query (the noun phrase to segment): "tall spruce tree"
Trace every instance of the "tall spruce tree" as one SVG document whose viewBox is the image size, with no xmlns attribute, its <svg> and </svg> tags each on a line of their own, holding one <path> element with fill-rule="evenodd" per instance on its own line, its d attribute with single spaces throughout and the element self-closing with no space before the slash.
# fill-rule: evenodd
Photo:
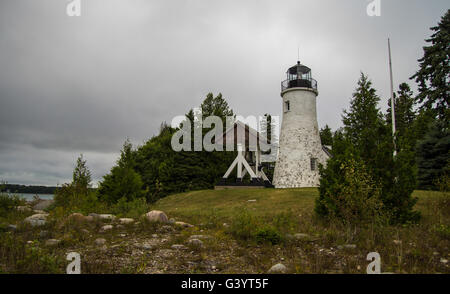
<svg viewBox="0 0 450 294">
<path fill-rule="evenodd" d="M 389 216 L 391 223 L 404 222 L 417 220 L 418 214 L 412 211 L 416 200 L 411 197 L 415 185 L 414 157 L 409 149 L 400 152 L 394 160 L 393 153 L 393 138 L 388 124 L 384 119 L 378 107 L 379 98 L 366 75 L 362 74 L 357 88 L 350 103 L 350 109 L 344 112 L 343 119 L 344 127 L 342 132 L 336 132 L 333 142 L 333 156 L 328 162 L 326 168 L 321 168 L 320 196 L 316 206 L 316 212 L 320 215 L 325 215 L 331 210 L 337 210 L 345 204 L 338 198 L 342 196 L 338 193 L 343 189 L 342 182 L 348 182 L 359 187 L 349 187 L 346 193 L 358 193 L 358 195 L 347 195 L 344 201 L 355 201 L 361 197 L 372 197 L 361 192 L 365 189 L 378 195 L 383 204 L 384 214 Z M 366 183 L 362 177 L 357 181 L 350 181 L 348 174 L 343 172 L 342 167 L 346 167 L 350 171 L 354 168 L 367 175 L 371 180 Z M 366 187 L 361 191 L 360 187 Z"/>
<path fill-rule="evenodd" d="M 320 131 L 320 136 L 322 145 L 324 145 L 331 146 L 333 142 L 333 134 L 331 128 L 327 125 L 322 129 Z"/>
<path fill-rule="evenodd" d="M 420 69 L 411 78 L 417 82 L 419 87 L 419 93 L 417 97 L 418 103 L 421 103 L 420 108 L 426 110 L 432 110 L 434 115 L 441 120 L 444 120 L 448 125 L 450 112 L 449 109 L 450 82 L 450 8 L 436 27 L 430 28 L 433 32 L 430 38 L 425 41 L 430 45 L 423 47 L 424 52 L 424 56 L 418 60 L 420 64 Z"/>
</svg>

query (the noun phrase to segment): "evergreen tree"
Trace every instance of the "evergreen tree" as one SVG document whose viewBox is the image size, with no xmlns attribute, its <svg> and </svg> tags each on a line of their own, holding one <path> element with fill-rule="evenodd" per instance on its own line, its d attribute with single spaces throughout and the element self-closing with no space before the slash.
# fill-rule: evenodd
<svg viewBox="0 0 450 294">
<path fill-rule="evenodd" d="M 448 170 L 448 164 L 450 156 L 450 134 L 449 129 L 444 121 L 435 121 L 431 126 L 429 130 L 421 141 L 418 142 L 417 150 L 418 180 L 419 188 L 424 189 L 436 189 L 436 183 Z"/>
<path fill-rule="evenodd" d="M 414 149 L 416 141 L 416 133 L 414 128 L 414 124 L 416 117 L 416 115 L 413 109 L 414 103 L 413 93 L 407 83 L 403 83 L 399 85 L 399 90 L 394 97 L 395 108 L 396 136 L 396 145 L 398 152 L 401 148 Z M 388 107 L 386 115 L 386 121 L 388 124 L 389 128 L 392 128 L 392 115 L 391 98 L 388 101 Z"/>
<path fill-rule="evenodd" d="M 420 63 L 420 68 L 416 74 L 411 77 L 418 83 L 419 89 L 419 94 L 416 99 L 421 104 L 420 108 L 426 110 L 432 110 L 434 115 L 448 124 L 449 118 L 450 68 L 450 10 L 448 10 L 441 20 L 438 26 L 430 28 L 433 32 L 430 39 L 425 40 L 430 45 L 424 47 L 424 56 L 418 60 Z"/>
<path fill-rule="evenodd" d="M 73 179 L 72 184 L 76 190 L 78 192 L 83 193 L 87 193 L 89 186 L 90 188 L 91 178 L 91 173 L 87 166 L 86 162 L 87 161 L 83 159 L 83 157 L 82 153 L 77 159 L 76 165 L 73 172 Z"/>
<path fill-rule="evenodd" d="M 340 203 L 346 207 L 345 201 L 355 201 L 361 197 L 367 199 L 368 203 L 372 203 L 371 195 L 377 195 L 382 202 L 383 214 L 388 215 L 391 222 L 404 222 L 417 220 L 418 214 L 412 210 L 416 200 L 411 197 L 415 184 L 414 155 L 409 148 L 402 149 L 394 160 L 393 154 L 394 150 L 392 132 L 377 106 L 379 98 L 366 75 L 362 74 L 350 105 L 350 109 L 344 112 L 343 119 L 344 127 L 342 132 L 338 130 L 333 139 L 333 157 L 327 161 L 327 168 L 321 168 L 320 199 L 316 204 L 316 212 L 320 215 L 326 215 L 330 210 L 334 211 L 339 209 L 336 203 Z M 356 187 L 348 187 L 343 195 L 348 195 L 339 201 L 340 193 L 343 189 L 342 182 L 347 183 Z M 370 181 L 355 176 L 355 182 L 350 175 L 354 175 L 353 170 L 366 176 Z M 361 193 L 364 189 L 373 193 Z M 374 198 L 373 204 L 379 209 Z M 360 206 L 349 206 L 356 209 Z M 363 212 L 353 212 L 358 214 Z"/>
<path fill-rule="evenodd" d="M 146 193 L 143 189 L 143 183 L 139 174 L 134 170 L 135 162 L 135 153 L 132 149 L 132 145 L 127 138 L 122 148 L 120 157 L 117 161 L 117 165 L 112 168 L 109 174 L 105 175 L 99 186 L 98 192 L 100 196 L 100 199 L 111 204 L 117 203 L 122 198 L 129 201 L 146 196 Z"/>
<path fill-rule="evenodd" d="M 333 143 L 333 135 L 331 129 L 327 124 L 323 129 L 320 130 L 320 136 L 322 145 L 331 146 Z"/>
</svg>

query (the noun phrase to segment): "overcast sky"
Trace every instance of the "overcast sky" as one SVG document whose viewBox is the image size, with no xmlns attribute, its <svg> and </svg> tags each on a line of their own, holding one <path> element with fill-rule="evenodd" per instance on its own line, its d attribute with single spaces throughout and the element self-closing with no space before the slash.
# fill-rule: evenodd
<svg viewBox="0 0 450 294">
<path fill-rule="evenodd" d="M 306 1 L 218 0 L 81 0 L 81 16 L 69 17 L 66 13 L 67 0 L 0 0 L 0 178 L 11 183 L 54 185 L 70 181 L 75 161 L 80 152 L 84 154 L 96 182 L 113 166 L 123 143 L 128 136 L 134 144 L 141 144 L 156 133 L 162 121 L 170 122 L 174 116 L 185 114 L 189 109 L 198 106 L 208 92 L 222 93 L 234 111 L 240 115 L 281 115 L 280 81 L 284 79 L 287 68 L 296 63 L 298 46 L 302 63 L 309 66 L 319 86 L 319 96 L 317 102 L 319 126 L 327 124 L 334 129 L 340 127 L 342 110 L 347 108 L 361 71 L 369 75 L 382 100 L 384 110 L 389 96 L 389 81 L 387 57 L 387 36 L 391 37 L 395 84 L 406 81 L 418 68 L 417 59 L 421 57 L 425 39 L 430 36 L 430 27 L 435 26 L 450 6 L 449 0 L 381 0 L 381 16 L 369 17 L 366 12 L 367 0 L 310 0 Z"/>
</svg>

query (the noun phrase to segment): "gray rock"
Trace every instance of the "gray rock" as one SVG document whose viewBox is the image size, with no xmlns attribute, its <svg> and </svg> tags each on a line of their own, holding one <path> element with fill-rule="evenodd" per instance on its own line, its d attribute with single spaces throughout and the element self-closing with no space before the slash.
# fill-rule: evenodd
<svg viewBox="0 0 450 294">
<path fill-rule="evenodd" d="M 175 225 L 187 228 L 194 227 L 193 225 L 183 222 L 179 221 L 175 222 Z"/>
<path fill-rule="evenodd" d="M 113 229 L 113 226 L 111 225 L 106 225 L 102 227 L 101 230 L 103 232 L 108 231 Z"/>
<path fill-rule="evenodd" d="M 448 263 L 448 260 L 443 258 L 441 258 L 440 261 L 441 263 L 446 264 Z"/>
<path fill-rule="evenodd" d="M 119 223 L 124 224 L 130 224 L 134 223 L 134 219 L 130 218 L 120 218 L 119 221 Z"/>
<path fill-rule="evenodd" d="M 203 246 L 203 242 L 201 240 L 197 239 L 189 239 L 188 242 L 189 245 L 199 247 Z"/>
<path fill-rule="evenodd" d="M 33 209 L 36 210 L 44 210 L 50 207 L 54 202 L 54 200 L 40 200 L 38 203 L 33 206 Z"/>
<path fill-rule="evenodd" d="M 99 219 L 104 220 L 114 220 L 115 218 L 115 216 L 111 214 L 99 214 L 98 217 Z"/>
<path fill-rule="evenodd" d="M 344 248 L 349 249 L 356 249 L 357 246 L 354 244 L 347 244 L 343 246 Z"/>
<path fill-rule="evenodd" d="M 45 244 L 46 246 L 53 247 L 58 245 L 61 241 L 62 240 L 54 239 L 50 239 L 46 241 Z"/>
<path fill-rule="evenodd" d="M 279 263 L 275 265 L 270 268 L 268 272 L 269 273 L 273 274 L 278 273 L 286 273 L 287 271 L 287 267 L 284 265 L 280 263 Z"/>
<path fill-rule="evenodd" d="M 171 246 L 172 249 L 179 250 L 184 250 L 188 249 L 183 245 L 179 244 L 175 244 Z"/>
<path fill-rule="evenodd" d="M 105 244 L 106 243 L 106 239 L 102 238 L 98 238 L 95 240 L 95 244 L 101 246 Z"/>
<path fill-rule="evenodd" d="M 298 240 L 305 240 L 310 238 L 311 237 L 307 234 L 301 233 L 295 233 L 293 237 Z"/>
<path fill-rule="evenodd" d="M 158 235 L 156 234 L 152 234 L 152 238 L 158 238 Z"/>
<path fill-rule="evenodd" d="M 94 218 L 99 218 L 99 214 L 95 213 L 89 213 L 88 216 L 90 216 Z"/>
<path fill-rule="evenodd" d="M 169 223 L 173 224 L 177 221 L 173 218 L 170 218 L 169 221 Z"/>
<path fill-rule="evenodd" d="M 144 215 L 146 219 L 151 222 L 157 222 L 168 223 L 169 221 L 167 216 L 164 212 L 156 210 L 153 210 Z"/>
<path fill-rule="evenodd" d="M 194 239 L 207 240 L 212 239 L 212 237 L 208 235 L 192 235 L 188 238 L 190 239 Z"/>
<path fill-rule="evenodd" d="M 24 219 L 24 222 L 27 223 L 31 224 L 33 226 L 41 226 L 46 224 L 46 220 L 48 216 L 49 215 L 45 213 L 43 214 L 35 214 Z"/>
</svg>

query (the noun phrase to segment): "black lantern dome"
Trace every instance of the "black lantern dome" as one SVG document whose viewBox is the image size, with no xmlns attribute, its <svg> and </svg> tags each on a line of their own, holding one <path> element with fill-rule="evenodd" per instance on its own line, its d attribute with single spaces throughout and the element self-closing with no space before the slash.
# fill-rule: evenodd
<svg viewBox="0 0 450 294">
<path fill-rule="evenodd" d="M 302 65 L 299 60 L 296 65 L 288 69 L 287 73 L 287 79 L 281 83 L 282 91 L 292 88 L 307 88 L 312 89 L 317 91 L 317 81 L 312 78 L 311 74 L 311 70 L 308 66 Z"/>
</svg>

